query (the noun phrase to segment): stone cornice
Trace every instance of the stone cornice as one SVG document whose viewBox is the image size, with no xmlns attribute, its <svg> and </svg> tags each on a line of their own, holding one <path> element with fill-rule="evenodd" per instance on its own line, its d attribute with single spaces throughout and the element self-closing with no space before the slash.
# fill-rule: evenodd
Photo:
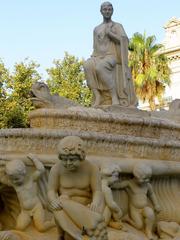
<svg viewBox="0 0 180 240">
<path fill-rule="evenodd" d="M 165 160 L 180 161 L 180 145 L 179 141 L 175 141 L 171 140 L 167 141 L 167 139 L 157 139 L 113 134 L 107 134 L 94 132 L 84 131 L 74 131 L 70 130 L 62 131 L 46 129 L 8 129 L 0 131 L 0 148 L 1 156 L 6 155 L 13 153 L 19 154 L 24 157 L 30 152 L 37 154 L 49 155 L 56 153 L 59 140 L 66 136 L 73 135 L 81 137 L 85 142 L 87 149 L 87 155 L 94 155 L 99 154 L 99 156 L 114 157 L 125 157 L 131 156 L 131 158 L 139 158 L 154 159 Z"/>
<path fill-rule="evenodd" d="M 180 24 L 180 19 L 176 18 L 177 17 L 172 17 L 164 26 L 165 30 L 166 29 L 176 26 L 179 26 Z"/>
<path fill-rule="evenodd" d="M 161 51 L 161 53 L 168 54 L 175 54 L 180 55 L 180 46 L 177 47 L 165 48 Z"/>
</svg>

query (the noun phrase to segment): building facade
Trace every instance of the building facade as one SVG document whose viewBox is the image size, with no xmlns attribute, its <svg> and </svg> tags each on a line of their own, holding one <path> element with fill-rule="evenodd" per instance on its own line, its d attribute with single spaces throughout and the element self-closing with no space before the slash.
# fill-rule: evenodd
<svg viewBox="0 0 180 240">
<path fill-rule="evenodd" d="M 165 25 L 164 27 L 165 31 L 165 35 L 164 39 L 162 43 L 164 46 L 164 48 L 162 52 L 168 57 L 169 61 L 169 66 L 171 70 L 171 74 L 170 77 L 171 81 L 171 85 L 168 87 L 166 87 L 165 95 L 164 96 L 165 108 L 168 109 L 169 103 L 176 99 L 180 99 L 180 19 L 176 18 L 177 17 L 172 17 Z M 139 107 L 140 109 L 147 110 L 151 110 L 149 109 L 149 105 L 147 102 L 143 103 L 140 100 Z M 156 103 L 157 105 L 157 109 L 159 109 L 159 104 L 158 99 Z"/>
<path fill-rule="evenodd" d="M 164 52 L 167 56 L 170 61 L 169 66 L 171 70 L 171 86 L 166 88 L 165 98 L 168 102 L 178 98 L 180 98 L 180 19 L 173 17 L 166 23 L 164 27 L 165 29 L 165 37 L 163 43 L 164 47 Z"/>
</svg>

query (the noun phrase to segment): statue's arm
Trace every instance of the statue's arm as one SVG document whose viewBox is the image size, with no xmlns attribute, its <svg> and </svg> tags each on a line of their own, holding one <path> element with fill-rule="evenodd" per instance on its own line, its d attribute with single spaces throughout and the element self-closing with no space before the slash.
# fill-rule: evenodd
<svg viewBox="0 0 180 240">
<path fill-rule="evenodd" d="M 150 199 L 151 200 L 153 205 L 156 212 L 160 212 L 160 208 L 159 203 L 154 192 L 151 184 L 149 182 L 148 184 L 148 195 Z"/>
<path fill-rule="evenodd" d="M 45 172 L 45 170 L 44 166 L 41 162 L 36 156 L 32 154 L 28 154 L 27 156 L 33 163 L 36 168 L 36 170 L 33 174 L 33 177 L 34 181 L 38 180 L 41 175 Z"/>
<path fill-rule="evenodd" d="M 117 44 L 120 44 L 120 37 L 117 33 L 113 32 L 112 32 L 111 28 L 107 28 L 106 32 L 108 36 L 111 40 Z"/>
<path fill-rule="evenodd" d="M 107 27 L 106 32 L 106 33 L 112 41 L 113 41 L 117 44 L 121 44 L 122 40 L 123 42 L 126 41 L 128 45 L 128 41 L 129 41 L 124 29 L 122 25 L 118 23 L 113 23 L 111 26 Z"/>
<path fill-rule="evenodd" d="M 93 51 L 91 57 L 95 57 L 96 55 L 96 35 L 95 37 L 96 33 L 95 35 L 95 30 L 94 28 L 93 35 Z"/>
</svg>

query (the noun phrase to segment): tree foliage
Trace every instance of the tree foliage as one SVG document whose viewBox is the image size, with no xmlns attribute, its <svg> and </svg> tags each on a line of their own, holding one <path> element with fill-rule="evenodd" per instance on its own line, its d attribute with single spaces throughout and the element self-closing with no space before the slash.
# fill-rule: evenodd
<svg viewBox="0 0 180 240">
<path fill-rule="evenodd" d="M 47 70 L 49 76 L 47 82 L 48 85 L 52 93 L 57 93 L 60 95 L 73 100 L 83 105 L 88 106 L 90 105 L 92 97 L 92 94 L 86 83 L 84 73 L 82 68 L 83 64 L 83 61 L 78 59 L 74 56 L 70 55 L 66 52 L 63 60 L 54 60 L 53 64 L 55 65 Z"/>
<path fill-rule="evenodd" d="M 27 116 L 29 112 L 33 107 L 29 95 L 32 84 L 41 78 L 39 72 L 38 74 L 37 68 L 40 66 L 33 61 L 26 59 L 22 62 L 16 63 L 14 67 L 14 71 L 11 73 L 5 68 L 3 62 L 0 66 L 2 70 L 1 81 L 2 88 L 1 89 L 2 95 L 1 93 L 0 102 L 1 102 L 0 111 L 1 118 L 0 125 L 1 129 L 3 127 L 24 127 L 28 126 L 28 121 Z"/>
<path fill-rule="evenodd" d="M 155 43 L 156 39 L 154 35 L 146 37 L 146 34 L 135 33 L 130 41 L 129 46 L 129 64 L 132 69 L 132 76 L 135 84 L 136 94 L 143 102 L 147 101 L 149 103 L 151 110 L 155 110 L 155 98 L 157 97 L 160 103 L 162 102 L 162 98 L 165 90 L 165 86 L 170 84 L 170 70 L 168 66 L 168 61 L 167 57 L 163 54 L 161 52 L 163 45 Z"/>
<path fill-rule="evenodd" d="M 11 72 L 5 67 L 3 62 L 0 60 L 0 128 L 20 128 L 29 126 L 28 119 L 28 114 L 33 108 L 30 98 L 29 94 L 33 83 L 41 79 L 41 77 L 38 71 L 39 64 L 35 62 L 28 59 L 21 62 L 14 65 L 14 70 Z M 54 66 L 48 69 L 47 68 L 48 77 L 47 82 L 52 94 L 57 93 L 62 96 L 66 97 L 84 105 L 89 106 L 91 102 L 92 94 L 89 88 L 87 87 L 84 74 L 82 67 L 83 61 L 67 53 L 66 52 L 63 60 L 54 60 Z"/>
<path fill-rule="evenodd" d="M 31 105 L 31 102 L 29 98 L 29 93 L 31 89 L 32 85 L 32 84 L 41 79 L 41 77 L 37 70 L 38 66 L 40 65 L 34 62 L 35 61 L 30 61 L 26 58 L 24 62 L 17 63 L 15 64 L 13 73 L 11 74 L 7 83 L 8 92 L 10 92 L 9 97 L 12 101 L 16 102 L 19 105 L 23 107 L 25 111 L 28 111 Z"/>
<path fill-rule="evenodd" d="M 0 61 L 0 128 L 6 127 L 5 126 L 4 121 L 5 117 L 6 107 L 7 91 L 6 86 L 6 82 L 9 77 L 9 73 L 8 69 L 7 69 L 1 59 Z"/>
</svg>

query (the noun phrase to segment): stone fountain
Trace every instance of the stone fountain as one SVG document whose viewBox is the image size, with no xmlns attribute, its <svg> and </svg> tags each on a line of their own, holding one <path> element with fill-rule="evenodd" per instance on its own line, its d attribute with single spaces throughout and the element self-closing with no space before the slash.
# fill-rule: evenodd
<svg viewBox="0 0 180 240">
<path fill-rule="evenodd" d="M 164 239 L 180 239 L 180 108 L 179 99 L 172 103 L 169 111 L 152 112 L 142 111 L 138 109 L 130 72 L 127 63 L 127 46 L 128 40 L 122 25 L 111 21 L 113 9 L 109 2 L 104 2 L 101 7 L 103 23 L 96 27 L 94 31 L 95 43 L 94 50 L 91 58 L 86 61 L 84 65 L 87 81 L 94 94 L 94 106 L 87 108 L 79 105 L 63 97 L 51 94 L 46 84 L 42 82 L 35 83 L 32 87 L 32 100 L 36 109 L 29 114 L 30 128 L 26 129 L 1 129 L 0 134 L 0 150 L 1 154 L 0 167 L 1 172 L 0 179 L 1 184 L 0 203 L 0 221 L 1 225 L 0 240 L 7 239 L 25 240 L 74 239 L 105 239 L 116 240 L 127 239 L 131 240 Z M 107 45 L 111 47 L 105 55 Z"/>
</svg>

